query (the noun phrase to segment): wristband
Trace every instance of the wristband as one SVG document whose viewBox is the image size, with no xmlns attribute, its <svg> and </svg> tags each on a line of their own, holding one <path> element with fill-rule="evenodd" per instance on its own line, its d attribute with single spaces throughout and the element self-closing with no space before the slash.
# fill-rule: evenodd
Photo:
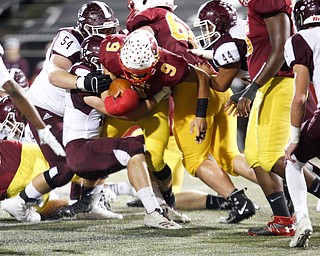
<svg viewBox="0 0 320 256">
<path fill-rule="evenodd" d="M 77 89 L 84 90 L 85 90 L 84 83 L 85 77 L 79 76 L 78 76 L 76 80 L 76 85 Z"/>
<path fill-rule="evenodd" d="M 203 99 L 198 99 L 197 102 L 196 117 L 200 117 L 205 118 L 206 116 L 207 109 L 208 105 L 208 99 L 206 98 L 201 98 Z"/>
<path fill-rule="evenodd" d="M 299 142 L 300 138 L 300 131 L 301 133 L 300 127 L 295 127 L 291 125 L 290 128 L 290 132 L 291 136 L 290 138 L 290 142 L 296 144 Z"/>
<path fill-rule="evenodd" d="M 250 99 L 252 101 L 253 101 L 256 95 L 256 94 L 260 87 L 260 85 L 254 82 L 252 83 L 251 83 L 249 87 L 243 95 L 242 97 Z"/>
<path fill-rule="evenodd" d="M 2 58 L 0 58 L 0 87 L 2 87 L 4 83 L 10 80 L 13 80 L 10 75 L 8 71 L 3 62 Z"/>
</svg>

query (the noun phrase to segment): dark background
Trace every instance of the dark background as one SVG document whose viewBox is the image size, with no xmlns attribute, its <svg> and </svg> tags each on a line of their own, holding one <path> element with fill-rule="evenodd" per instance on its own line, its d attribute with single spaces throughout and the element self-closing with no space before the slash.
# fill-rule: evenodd
<svg viewBox="0 0 320 256">
<path fill-rule="evenodd" d="M 31 71 L 31 75 L 37 62 L 44 58 L 44 49 L 47 43 L 50 42 L 60 27 L 73 26 L 76 24 L 77 13 L 79 9 L 88 0 L 0 0 L 0 43 L 4 41 L 6 37 L 15 36 L 21 41 L 21 55 L 29 60 Z M 193 22 L 196 16 L 198 8 L 207 1 L 201 0 L 175 0 L 175 4 L 178 6 L 175 13 L 193 28 Z M 129 11 L 127 8 L 127 0 L 110 0 L 105 1 L 115 12 L 120 22 L 121 27 L 125 29 L 125 21 Z M 238 4 L 238 0 L 224 0 L 233 4 L 238 10 L 239 17 L 244 18 L 246 10 Z"/>
</svg>

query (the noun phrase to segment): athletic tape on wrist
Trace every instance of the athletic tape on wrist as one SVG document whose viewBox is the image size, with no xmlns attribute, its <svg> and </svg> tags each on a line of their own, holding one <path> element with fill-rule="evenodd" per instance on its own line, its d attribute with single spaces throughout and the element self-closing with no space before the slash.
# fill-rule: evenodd
<svg viewBox="0 0 320 256">
<path fill-rule="evenodd" d="M 206 98 L 201 98 L 203 99 L 198 99 L 197 102 L 196 117 L 201 117 L 205 118 L 206 116 L 207 109 L 208 105 L 208 99 Z"/>
</svg>

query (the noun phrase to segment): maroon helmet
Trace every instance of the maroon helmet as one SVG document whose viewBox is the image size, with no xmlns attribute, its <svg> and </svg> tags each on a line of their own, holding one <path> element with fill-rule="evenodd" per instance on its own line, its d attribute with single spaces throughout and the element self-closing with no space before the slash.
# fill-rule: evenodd
<svg viewBox="0 0 320 256">
<path fill-rule="evenodd" d="M 10 68 L 8 70 L 11 76 L 21 87 L 24 91 L 27 91 L 29 88 L 29 83 L 28 79 L 22 70 L 18 68 Z"/>
<path fill-rule="evenodd" d="M 210 46 L 215 42 L 224 34 L 228 33 L 231 28 L 237 24 L 237 16 L 236 9 L 230 4 L 226 2 L 219 0 L 213 0 L 207 2 L 200 6 L 197 17 L 194 23 L 194 27 L 200 27 L 201 35 L 196 37 L 196 41 L 204 48 L 208 48 Z"/>
<path fill-rule="evenodd" d="M 77 23 L 78 28 L 85 37 L 92 35 L 99 35 L 104 36 L 108 34 L 115 34 L 119 26 L 119 21 L 115 16 L 114 12 L 108 5 L 103 2 L 99 1 L 91 1 L 83 5 L 78 12 L 78 16 Z"/>
<path fill-rule="evenodd" d="M 81 46 L 81 60 L 86 63 L 90 66 L 93 66 L 96 70 L 101 69 L 101 65 L 99 59 L 99 55 L 100 45 L 104 37 L 102 37 L 98 35 L 88 36 L 82 43 Z"/>
<path fill-rule="evenodd" d="M 297 31 L 301 30 L 311 26 L 315 24 L 320 25 L 320 0 L 297 0 L 294 6 L 293 11 L 293 16 L 295 24 Z"/>
<path fill-rule="evenodd" d="M 17 140 L 21 140 L 22 136 L 23 136 L 26 120 L 22 114 L 20 112 L 15 106 L 8 95 L 6 95 L 0 99 L 0 139 Z"/>
</svg>

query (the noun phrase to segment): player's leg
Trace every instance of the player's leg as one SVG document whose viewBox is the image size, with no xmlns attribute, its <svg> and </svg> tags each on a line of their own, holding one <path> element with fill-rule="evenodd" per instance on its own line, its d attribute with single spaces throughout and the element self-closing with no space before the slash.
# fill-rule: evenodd
<svg viewBox="0 0 320 256">
<path fill-rule="evenodd" d="M 282 177 L 270 171 L 278 169 L 278 163 L 284 161 L 283 156 L 283 151 L 288 141 L 290 122 L 289 116 L 291 99 L 293 91 L 292 80 L 278 77 L 271 80 L 258 92 L 251 111 L 248 128 L 246 144 L 245 154 L 250 166 L 253 166 L 259 183 L 270 205 L 274 215 L 273 220 L 264 227 L 260 228 L 253 228 L 249 229 L 249 234 L 254 236 L 259 235 L 273 235 L 290 236 L 294 235 L 294 221 L 288 209 L 285 195 L 283 191 Z"/>
</svg>

